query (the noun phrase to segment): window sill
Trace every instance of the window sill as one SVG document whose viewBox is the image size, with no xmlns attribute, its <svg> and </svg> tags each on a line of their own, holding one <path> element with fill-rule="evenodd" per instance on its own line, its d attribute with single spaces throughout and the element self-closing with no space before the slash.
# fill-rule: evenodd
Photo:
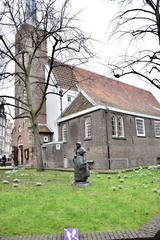
<svg viewBox="0 0 160 240">
<path fill-rule="evenodd" d="M 112 136 L 112 139 L 121 140 L 127 140 L 127 138 L 125 137 L 116 137 Z"/>
<path fill-rule="evenodd" d="M 146 138 L 146 136 L 137 135 L 138 138 Z"/>
<path fill-rule="evenodd" d="M 88 141 L 93 139 L 92 138 L 84 138 L 84 141 Z"/>
</svg>

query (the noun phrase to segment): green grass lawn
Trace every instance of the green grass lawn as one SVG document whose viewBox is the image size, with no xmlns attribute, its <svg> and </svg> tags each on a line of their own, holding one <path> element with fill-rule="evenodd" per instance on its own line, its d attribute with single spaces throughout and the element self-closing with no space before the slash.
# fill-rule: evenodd
<svg viewBox="0 0 160 240">
<path fill-rule="evenodd" d="M 126 230 L 136 229 L 142 226 L 154 216 L 160 212 L 160 169 L 143 169 L 136 171 L 126 173 L 112 174 L 102 174 L 92 173 L 90 179 L 91 186 L 85 187 L 76 187 L 71 184 L 73 180 L 73 173 L 68 173 L 49 170 L 42 172 L 38 172 L 35 170 L 25 170 L 21 169 L 16 171 L 0 171 L 0 236 L 27 235 L 36 235 L 58 233 L 63 233 L 63 229 L 69 227 L 78 227 L 80 232 L 103 231 Z M 13 182 L 16 179 L 20 180 L 18 184 Z M 3 183 L 4 179 L 8 181 L 8 185 Z M 37 183 L 42 183 L 42 186 L 36 186 Z"/>
</svg>

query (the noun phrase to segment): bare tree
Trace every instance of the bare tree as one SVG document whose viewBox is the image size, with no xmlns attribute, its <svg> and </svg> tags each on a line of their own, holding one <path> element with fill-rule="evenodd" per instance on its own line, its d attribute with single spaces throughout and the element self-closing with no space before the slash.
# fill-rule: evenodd
<svg viewBox="0 0 160 240">
<path fill-rule="evenodd" d="M 160 80 L 159 76 L 160 70 L 160 0 L 138 0 L 140 1 L 132 0 L 120 0 L 115 2 L 120 4 L 121 11 L 117 15 L 113 21 L 116 24 L 112 33 L 112 36 L 124 37 L 125 38 L 127 37 L 131 47 L 133 42 L 137 44 L 141 42 L 141 49 L 136 51 L 130 55 L 124 48 L 124 54 L 119 59 L 114 62 L 110 63 L 111 68 L 115 77 L 119 78 L 119 77 L 130 74 L 135 74 L 144 80 L 148 81 L 160 90 Z"/>
<path fill-rule="evenodd" d="M 34 136 L 34 143 L 36 152 L 37 170 L 43 170 L 43 162 L 38 125 L 38 118 L 40 113 L 43 109 L 46 99 L 47 91 L 49 85 L 54 84 L 50 82 L 51 73 L 54 67 L 54 61 L 58 60 L 62 62 L 79 63 L 85 63 L 92 55 L 88 48 L 90 37 L 83 33 L 80 29 L 76 27 L 77 15 L 73 15 L 71 12 L 70 0 L 65 0 L 61 1 L 55 0 L 30 0 L 1 0 L 0 17 L 0 26 L 1 30 L 0 35 L 0 56 L 1 60 L 0 67 L 0 77 L 1 83 L 11 82 L 13 80 L 15 81 L 16 89 L 15 97 L 7 95 L 3 95 L 7 104 L 16 107 L 15 118 L 29 118 L 30 120 Z M 46 78 L 44 75 L 44 66 L 48 61 L 47 51 L 49 51 L 49 67 Z M 8 103 L 10 98 L 15 100 L 15 104 Z M 13 63 L 15 66 L 15 70 L 10 70 Z M 48 50 L 46 42 L 49 44 Z M 19 96 L 19 92 L 24 93 Z"/>
</svg>

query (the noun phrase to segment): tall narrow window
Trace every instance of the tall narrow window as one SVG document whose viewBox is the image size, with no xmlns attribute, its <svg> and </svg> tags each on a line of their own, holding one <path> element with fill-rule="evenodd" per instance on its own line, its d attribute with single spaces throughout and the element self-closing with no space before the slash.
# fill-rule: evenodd
<svg viewBox="0 0 160 240">
<path fill-rule="evenodd" d="M 27 100 L 27 96 L 25 88 L 23 91 L 23 100 L 26 104 Z"/>
<path fill-rule="evenodd" d="M 23 105 L 21 101 L 23 100 L 20 98 L 19 97 L 20 102 L 19 100 L 19 114 L 22 114 L 23 110 L 22 109 L 23 106 L 21 105 Z"/>
<path fill-rule="evenodd" d="M 160 121 L 154 121 L 155 135 L 156 137 L 160 137 Z"/>
<path fill-rule="evenodd" d="M 70 102 L 72 101 L 72 99 L 71 95 L 67 95 L 67 101 Z"/>
<path fill-rule="evenodd" d="M 118 115 L 113 115 L 111 116 L 112 132 L 112 137 L 123 138 L 124 136 L 124 128 L 123 117 Z"/>
<path fill-rule="evenodd" d="M 92 129 L 91 124 L 91 119 L 92 118 L 88 117 L 86 118 L 85 119 L 85 138 L 90 139 L 92 136 L 92 130 L 91 127 Z"/>
<path fill-rule="evenodd" d="M 67 127 L 65 123 L 62 127 L 62 140 L 63 142 L 67 142 Z"/>
<path fill-rule="evenodd" d="M 114 115 L 111 117 L 112 127 L 112 135 L 113 137 L 117 137 L 117 124 L 116 117 Z"/>
<path fill-rule="evenodd" d="M 117 117 L 117 126 L 118 130 L 117 128 L 118 132 L 118 136 L 120 137 L 124 137 L 124 131 L 123 120 L 122 116 L 118 116 L 120 117 Z"/>
<path fill-rule="evenodd" d="M 17 101 L 17 105 L 16 103 L 17 107 L 17 109 L 16 110 L 18 111 L 16 111 L 17 115 L 22 114 L 22 101 L 21 103 L 22 100 L 20 96 Z"/>
<path fill-rule="evenodd" d="M 136 123 L 136 128 L 137 136 L 145 136 L 145 130 L 144 119 L 140 118 L 137 118 L 135 119 Z"/>
</svg>

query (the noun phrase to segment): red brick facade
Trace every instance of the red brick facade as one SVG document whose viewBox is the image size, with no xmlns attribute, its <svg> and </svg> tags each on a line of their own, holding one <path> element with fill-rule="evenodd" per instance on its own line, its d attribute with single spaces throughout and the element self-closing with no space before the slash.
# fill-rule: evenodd
<svg viewBox="0 0 160 240">
<path fill-rule="evenodd" d="M 12 140 L 13 150 L 13 157 L 18 164 L 27 165 L 35 165 L 34 154 L 34 141 L 33 134 L 29 118 L 25 117 L 26 118 L 18 118 L 19 117 L 29 115 L 22 109 L 16 107 L 15 115 L 17 119 L 15 121 L 15 125 L 12 136 L 13 142 Z M 45 65 L 48 61 L 47 52 L 47 48 L 46 41 L 43 41 L 37 52 L 35 58 L 34 56 L 33 62 L 31 66 L 30 79 L 32 86 L 32 97 L 35 107 L 37 107 L 41 100 L 42 95 L 42 91 L 44 87 L 45 77 Z M 28 24 L 24 24 L 17 33 L 16 38 L 16 56 L 21 63 L 21 59 L 24 55 L 24 65 L 29 58 L 29 54 L 33 49 L 35 42 L 36 42 L 34 38 L 39 39 L 41 32 L 35 34 L 34 27 Z M 44 138 L 51 142 L 52 138 L 52 134 L 46 126 L 46 104 L 45 102 L 42 108 L 38 117 L 39 130 L 41 138 L 41 143 L 45 142 Z M 23 82 L 17 74 L 15 85 L 15 94 L 16 98 L 25 102 L 25 86 Z M 20 69 L 17 64 L 15 69 L 16 73 L 20 73 Z M 16 100 L 16 106 L 20 106 L 20 102 Z M 21 104 L 21 108 L 22 107 L 26 108 L 26 106 Z M 44 127 L 42 132 L 42 126 Z"/>
<path fill-rule="evenodd" d="M 67 127 L 67 140 L 64 144 L 64 155 L 68 160 L 71 168 L 73 166 L 72 159 L 73 159 L 75 143 L 80 140 L 87 151 L 87 160 L 93 160 L 95 164 L 94 167 L 96 169 L 114 169 L 131 168 L 139 166 L 144 166 L 158 164 L 160 156 L 159 146 L 160 142 L 160 138 L 155 137 L 154 128 L 154 119 L 144 118 L 146 133 L 145 137 L 140 137 L 136 135 L 136 129 L 135 120 L 136 116 L 114 112 L 102 110 L 98 110 L 93 112 L 70 119 L 59 123 L 60 140 L 62 140 L 62 127 L 65 123 Z M 123 116 L 124 124 L 124 138 L 114 138 L 112 135 L 112 127 L 111 118 L 112 114 L 117 114 Z M 85 126 L 84 122 L 86 117 L 91 117 L 91 125 L 92 137 L 89 139 L 85 139 Z"/>
</svg>

